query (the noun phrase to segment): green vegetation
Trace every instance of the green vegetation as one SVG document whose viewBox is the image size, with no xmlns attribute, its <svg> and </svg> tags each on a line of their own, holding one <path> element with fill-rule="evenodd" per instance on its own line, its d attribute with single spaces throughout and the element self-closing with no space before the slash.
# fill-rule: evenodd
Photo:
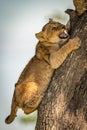
<svg viewBox="0 0 87 130">
<path fill-rule="evenodd" d="M 36 112 L 33 113 L 27 116 L 26 115 L 21 117 L 20 117 L 19 121 L 22 123 L 32 123 L 36 122 L 37 116 L 36 117 Z"/>
</svg>

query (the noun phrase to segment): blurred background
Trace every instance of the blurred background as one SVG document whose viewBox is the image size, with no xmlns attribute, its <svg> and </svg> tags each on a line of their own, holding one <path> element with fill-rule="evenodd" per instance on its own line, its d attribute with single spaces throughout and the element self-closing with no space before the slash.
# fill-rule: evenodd
<svg viewBox="0 0 87 130">
<path fill-rule="evenodd" d="M 25 130 L 34 130 L 36 121 L 36 115 L 37 111 L 29 115 L 25 115 L 22 110 L 19 110 L 17 114 L 18 115 L 17 117 L 12 124 L 8 125 L 6 125 L 4 121 L 10 112 L 11 101 L 12 99 L 14 89 L 14 85 L 17 81 L 20 74 L 27 63 L 34 54 L 35 52 L 35 48 L 36 44 L 38 41 L 35 37 L 35 33 L 40 32 L 44 24 L 46 24 L 49 20 L 49 18 L 54 18 L 54 20 L 61 22 L 65 24 L 66 24 L 69 18 L 67 14 L 64 13 L 65 10 L 69 8 L 74 9 L 73 3 L 72 0 L 23 0 L 0 0 L 0 104 L 1 102 L 0 109 L 0 130 Z"/>
</svg>

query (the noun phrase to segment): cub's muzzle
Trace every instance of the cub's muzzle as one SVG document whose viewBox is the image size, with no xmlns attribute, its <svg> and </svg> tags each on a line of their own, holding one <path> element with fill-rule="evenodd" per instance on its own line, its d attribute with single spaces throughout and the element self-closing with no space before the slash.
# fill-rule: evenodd
<svg viewBox="0 0 87 130">
<path fill-rule="evenodd" d="M 59 35 L 59 36 L 61 39 L 65 39 L 69 37 L 69 35 L 65 29 L 64 32 Z"/>
</svg>

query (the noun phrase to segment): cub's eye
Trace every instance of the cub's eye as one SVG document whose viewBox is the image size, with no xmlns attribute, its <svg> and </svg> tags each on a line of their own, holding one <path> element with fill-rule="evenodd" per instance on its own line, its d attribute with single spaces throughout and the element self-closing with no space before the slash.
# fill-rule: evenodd
<svg viewBox="0 0 87 130">
<path fill-rule="evenodd" d="M 63 29 L 65 29 L 65 26 L 62 26 Z"/>
<path fill-rule="evenodd" d="M 56 31 L 58 28 L 59 27 L 51 27 L 53 28 L 51 29 Z"/>
</svg>

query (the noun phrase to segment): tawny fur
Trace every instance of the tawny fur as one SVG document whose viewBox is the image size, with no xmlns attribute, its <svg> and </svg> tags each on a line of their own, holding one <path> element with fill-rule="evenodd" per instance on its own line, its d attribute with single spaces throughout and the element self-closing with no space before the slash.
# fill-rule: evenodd
<svg viewBox="0 0 87 130">
<path fill-rule="evenodd" d="M 24 112 L 24 113 L 28 114 L 32 112 L 37 109 L 37 108 L 40 103 L 48 86 L 54 71 L 57 68 L 62 64 L 68 55 L 70 53 L 74 50 L 78 49 L 80 45 L 80 41 L 79 38 L 75 38 L 70 40 L 68 42 L 69 36 L 67 32 L 65 30 L 65 26 L 57 22 L 50 20 L 43 28 L 41 32 L 37 33 L 36 36 L 39 40 L 38 44 L 36 46 L 36 51 L 35 55 L 29 62 L 23 71 L 19 78 L 17 84 L 16 82 L 14 93 L 12 102 L 11 111 L 10 115 L 6 118 L 5 122 L 8 124 L 12 122 L 16 116 L 16 115 L 18 108 L 21 108 Z M 65 45 L 64 43 L 67 41 L 68 41 Z"/>
<path fill-rule="evenodd" d="M 73 0 L 73 2 L 75 6 L 77 12 L 79 16 L 83 14 L 87 9 L 87 1 L 85 0 Z"/>
</svg>

